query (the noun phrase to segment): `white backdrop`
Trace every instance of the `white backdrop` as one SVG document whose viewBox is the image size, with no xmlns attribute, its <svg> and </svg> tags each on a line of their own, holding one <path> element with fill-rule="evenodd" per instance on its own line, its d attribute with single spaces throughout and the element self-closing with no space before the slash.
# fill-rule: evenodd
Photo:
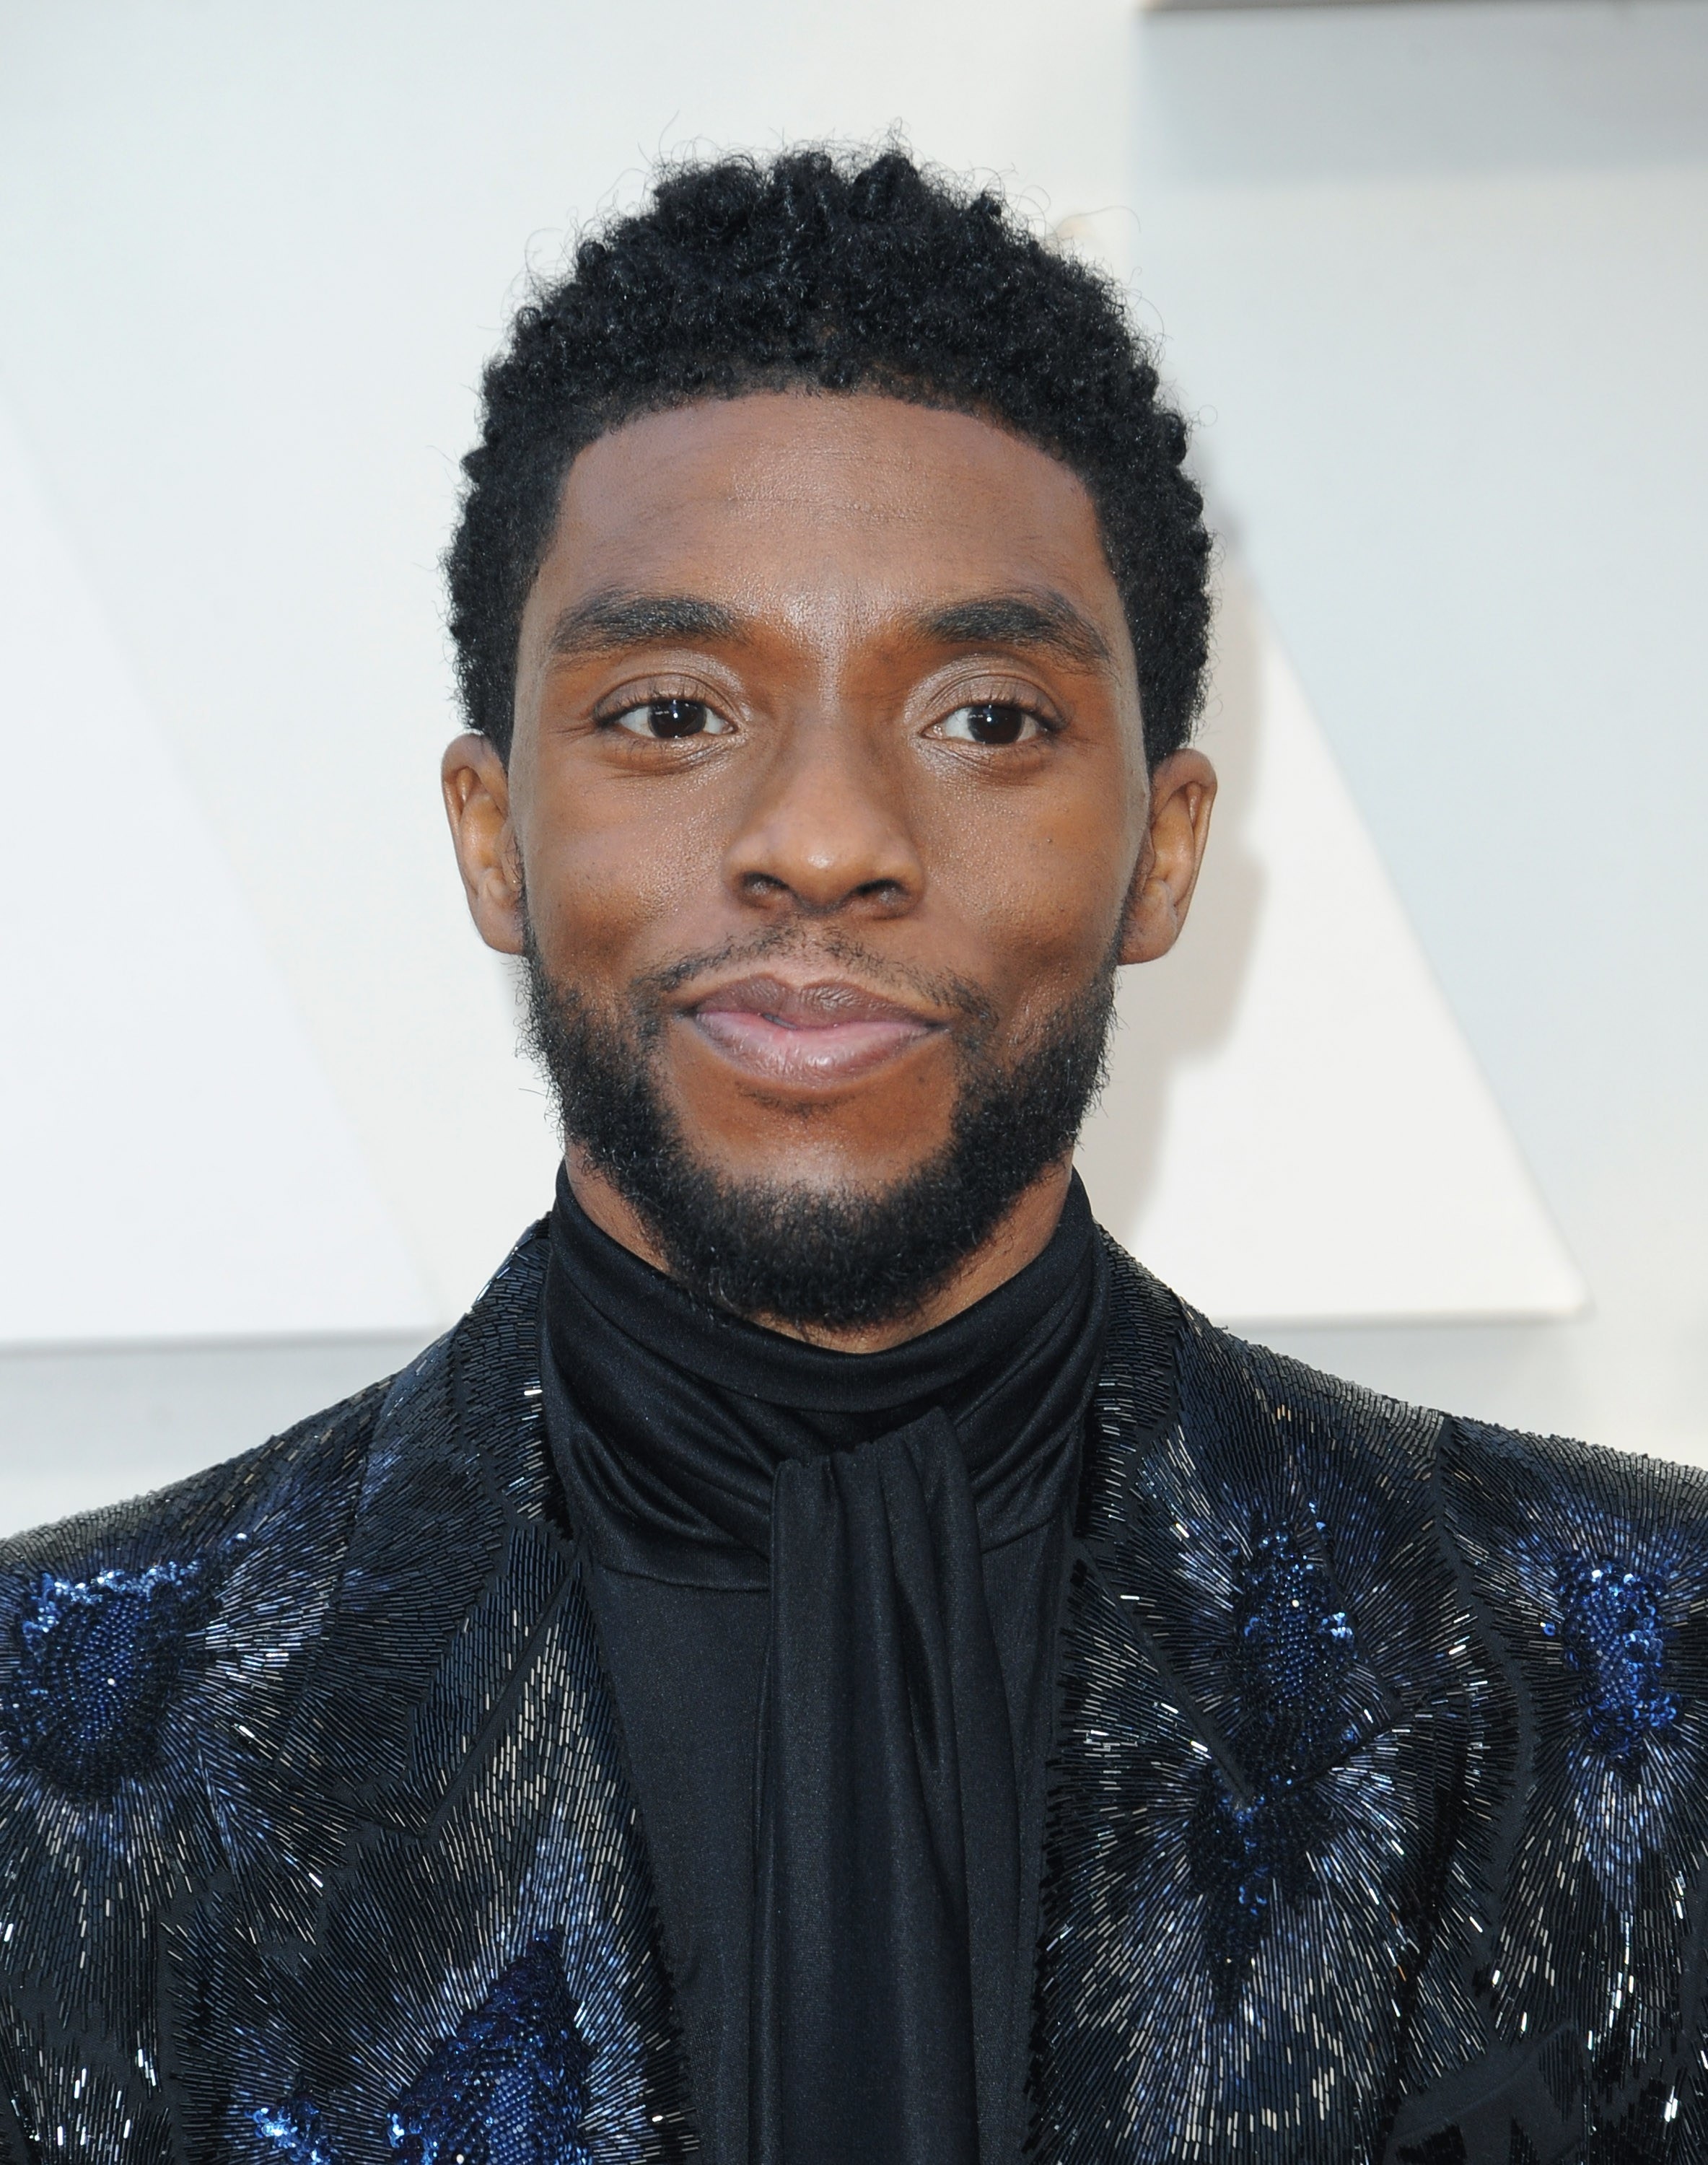
<svg viewBox="0 0 1708 2165">
<path fill-rule="evenodd" d="M 1702 705 L 1695 648 L 1708 470 L 1699 392 L 1708 350 L 1708 44 L 1700 0 L 1383 8 L 1138 19 L 1108 0 L 867 7 L 857 16 L 778 7 L 310 4 L 286 11 L 118 0 L 48 9 L 0 7 L 0 391 L 103 668 L 125 687 L 140 790 L 176 803 L 191 874 L 159 872 L 159 823 L 101 803 L 86 668 L 24 698 L 16 661 L 0 700 L 15 796 L 3 1115 L 11 1142 L 0 1341 L 361 1330 L 402 1344 L 456 1309 L 546 1194 L 551 1147 L 539 1086 L 515 1061 L 509 984 L 463 924 L 433 782 L 450 712 L 436 576 L 478 374 L 530 261 L 549 268 L 580 219 L 636 194 L 660 150 L 904 129 L 924 154 L 994 173 L 1131 274 L 1189 408 L 1236 580 L 1208 739 L 1237 781 L 1188 946 L 1130 1001 L 1118 1084 L 1087 1153 L 1105 1213 L 1191 1295 L 1240 1316 L 1388 1319 L 1386 1330 L 1289 1341 L 1432 1396 L 1473 1385 L 1486 1411 L 1690 1451 L 1708 1379 L 1707 1151 L 1697 1105 L 1705 1044 Z M 0 1411 L 19 1453 L 78 1422 L 125 1434 L 114 1356 L 0 1361 Z M 160 1415 L 155 1361 L 149 1471 L 249 1441 Z M 117 1229 L 104 1311 L 75 1264 L 79 1228 Z M 75 1038 L 78 1070 L 45 1107 L 42 1081 Z M 1406 1318 L 1573 1314 L 1454 1330 Z M 250 1204 L 250 1250 L 206 1231 Z M 46 863 L 76 894 L 61 905 L 24 868 Z"/>
</svg>

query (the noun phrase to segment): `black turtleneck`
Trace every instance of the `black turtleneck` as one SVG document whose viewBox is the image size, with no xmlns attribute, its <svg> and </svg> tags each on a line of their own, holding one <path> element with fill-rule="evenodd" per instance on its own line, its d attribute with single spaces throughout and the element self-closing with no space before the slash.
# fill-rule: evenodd
<svg viewBox="0 0 1708 2165">
<path fill-rule="evenodd" d="M 883 1352 L 851 1355 L 811 1346 L 706 1307 L 592 1225 L 560 1179 L 546 1291 L 545 1410 L 624 1734 L 683 2026 L 705 2152 L 714 2165 L 1009 2165 L 1020 2149 L 1054 1657 L 1084 1416 L 1100 1359 L 1105 1298 L 1103 1253 L 1077 1179 L 1052 1241 L 1029 1267 L 948 1324 Z"/>
</svg>

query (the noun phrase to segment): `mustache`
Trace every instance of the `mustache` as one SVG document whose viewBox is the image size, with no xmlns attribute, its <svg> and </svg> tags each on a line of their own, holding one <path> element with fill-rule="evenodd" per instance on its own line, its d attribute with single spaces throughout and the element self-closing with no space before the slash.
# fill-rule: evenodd
<svg viewBox="0 0 1708 2165">
<path fill-rule="evenodd" d="M 630 998 L 643 1014 L 657 1015 L 667 1001 L 699 977 L 725 973 L 784 958 L 840 967 L 876 993 L 889 993 L 961 1015 L 977 1031 L 988 1031 L 998 1020 L 994 1006 L 977 985 L 949 973 L 927 972 L 884 957 L 843 933 L 828 928 L 810 931 L 793 924 L 781 924 L 685 955 L 630 981 Z"/>
</svg>

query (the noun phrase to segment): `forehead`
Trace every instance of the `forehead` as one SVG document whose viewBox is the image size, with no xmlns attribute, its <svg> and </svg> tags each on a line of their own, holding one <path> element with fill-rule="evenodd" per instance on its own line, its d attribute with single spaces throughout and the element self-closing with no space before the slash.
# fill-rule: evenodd
<svg viewBox="0 0 1708 2165">
<path fill-rule="evenodd" d="M 1057 592 L 1098 621 L 1115 652 L 1126 651 L 1125 627 L 1089 493 L 1060 461 L 983 420 L 878 395 L 783 392 L 751 394 L 641 417 L 597 440 L 575 459 L 564 485 L 558 525 L 529 608 L 531 617 L 588 592 L 692 592 L 755 608 L 872 621 L 966 594 L 1041 588 Z"/>
</svg>

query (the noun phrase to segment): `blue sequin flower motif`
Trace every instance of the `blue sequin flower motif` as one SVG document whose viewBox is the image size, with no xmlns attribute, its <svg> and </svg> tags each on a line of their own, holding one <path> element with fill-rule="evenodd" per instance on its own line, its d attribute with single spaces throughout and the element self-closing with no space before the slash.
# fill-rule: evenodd
<svg viewBox="0 0 1708 2165">
<path fill-rule="evenodd" d="M 1235 1638 L 1231 1664 L 1237 1709 L 1233 1727 L 1242 1757 L 1262 1778 L 1311 1772 L 1356 1734 L 1342 1718 L 1342 1692 L 1356 1651 L 1352 1625 L 1324 1566 L 1306 1553 L 1295 1536 L 1284 1527 L 1261 1536 L 1235 1572 L 1233 1595 Z"/>
<path fill-rule="evenodd" d="M 271 2145 L 282 2165 L 338 2165 L 335 2154 L 323 2136 L 320 2113 L 310 2100 L 297 2098 L 277 2108 L 257 2110 L 250 2116 L 259 2136 Z"/>
<path fill-rule="evenodd" d="M 1543 1625 L 1545 1636 L 1559 1638 L 1566 1661 L 1578 1676 L 1588 1744 L 1634 1788 L 1641 1778 L 1649 1741 L 1673 1728 L 1678 1718 L 1678 1702 L 1663 1681 L 1668 1648 L 1658 1593 L 1648 1578 L 1615 1563 L 1574 1558 L 1558 1573 L 1560 1619 Z"/>
<path fill-rule="evenodd" d="M 1280 1904 L 1294 1906 L 1310 1899 L 1316 1883 L 1312 1854 L 1331 1834 L 1330 1815 L 1310 1780 L 1357 1733 L 1345 1719 L 1342 1690 L 1356 1653 L 1354 1629 L 1326 1571 L 1285 1528 L 1262 1535 L 1234 1569 L 1230 1680 L 1233 1687 L 1232 1741 L 1257 1789 L 1249 1802 L 1236 1800 L 1215 1770 L 1207 1768 L 1189 1830 L 1192 1885 L 1199 1899 L 1205 1952 L 1219 2015 L 1231 2017 Z"/>
<path fill-rule="evenodd" d="M 487 1998 L 435 2051 L 422 2073 L 392 2109 L 387 2128 L 392 2154 L 409 2165 L 591 2165 L 591 2153 L 579 2138 L 588 2099 L 588 2052 L 577 2027 L 575 2004 L 565 1974 L 559 1935 L 540 1938 L 503 1972 Z"/>
<path fill-rule="evenodd" d="M 145 1772 L 153 1761 L 161 1725 L 198 1636 L 212 1615 L 213 1595 L 202 1561 L 156 1562 L 139 1573 L 109 1568 L 84 1581 L 43 1573 L 36 1592 L 14 1618 L 12 1630 L 14 1675 L 0 1697 L 0 1723 L 19 1760 L 56 1784 L 82 1796 L 104 1798 L 126 1777 Z"/>
</svg>

